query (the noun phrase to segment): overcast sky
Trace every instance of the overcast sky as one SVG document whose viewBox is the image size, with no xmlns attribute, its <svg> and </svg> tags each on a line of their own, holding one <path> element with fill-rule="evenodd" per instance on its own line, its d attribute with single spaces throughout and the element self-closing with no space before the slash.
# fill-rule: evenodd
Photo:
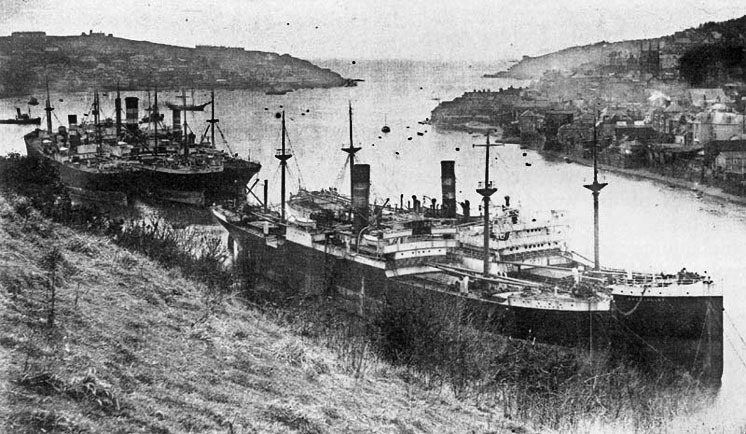
<svg viewBox="0 0 746 434">
<path fill-rule="evenodd" d="M 709 21 L 720 21 L 746 15 L 746 0 L 628 0 L 624 1 L 556 0 L 401 0 L 350 1 L 328 0 L 119 0 L 104 1 L 82 0 L 0 0 L 0 35 L 8 35 L 13 31 L 41 30 L 53 35 L 74 35 L 91 30 L 114 34 L 119 37 L 185 46 L 200 44 L 238 46 L 250 49 L 286 53 L 308 59 L 337 58 L 351 59 L 392 58 L 431 60 L 480 60 L 491 61 L 546 53 L 578 44 L 662 36 Z"/>
</svg>

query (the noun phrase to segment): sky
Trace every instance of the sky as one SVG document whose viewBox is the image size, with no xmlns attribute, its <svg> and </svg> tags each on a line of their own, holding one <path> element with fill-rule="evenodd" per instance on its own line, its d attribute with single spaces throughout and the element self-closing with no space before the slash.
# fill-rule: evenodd
<svg viewBox="0 0 746 434">
<path fill-rule="evenodd" d="M 597 42 L 662 36 L 710 21 L 721 21 L 746 15 L 746 0 L 627 0 L 623 1 L 557 0 L 383 0 L 366 1 L 314 0 L 120 0 L 0 0 L 0 35 L 8 35 L 14 31 L 44 31 L 50 35 L 75 35 L 89 31 L 111 33 L 119 37 L 190 47 L 198 44 L 233 46 L 254 50 L 277 52 L 307 59 L 402 59 L 458 61 L 496 61 L 544 54 L 567 47 Z"/>
</svg>

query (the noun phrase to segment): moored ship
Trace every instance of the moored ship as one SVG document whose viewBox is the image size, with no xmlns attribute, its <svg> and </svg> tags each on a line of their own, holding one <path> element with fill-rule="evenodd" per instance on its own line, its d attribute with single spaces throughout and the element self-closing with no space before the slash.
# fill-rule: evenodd
<svg viewBox="0 0 746 434">
<path fill-rule="evenodd" d="M 142 168 L 142 176 L 139 182 L 141 190 L 164 200 L 202 206 L 210 204 L 218 200 L 239 198 L 245 192 L 246 184 L 260 169 L 260 163 L 239 158 L 238 155 L 216 149 L 215 143 L 215 128 L 218 121 L 215 117 L 214 91 L 211 100 L 212 111 L 207 130 L 199 140 L 190 131 L 186 119 L 186 112 L 190 108 L 174 106 L 172 128 L 159 125 L 161 116 L 158 112 L 157 92 L 153 112 L 155 120 L 148 123 L 148 128 L 141 130 L 136 121 L 138 117 L 138 99 L 133 97 L 126 99 L 129 139 L 137 148 L 136 157 Z"/>
<path fill-rule="evenodd" d="M 105 141 L 99 121 L 98 93 L 95 93 L 93 111 L 95 118 L 94 124 L 88 128 L 78 125 L 76 121 L 71 123 L 70 128 L 59 126 L 57 132 L 52 132 L 51 108 L 48 95 L 46 100 L 47 122 L 47 130 L 37 129 L 25 135 L 24 139 L 28 156 L 43 161 L 56 171 L 60 181 L 65 185 L 72 199 L 77 202 L 82 201 L 120 205 L 126 205 L 136 179 L 139 174 L 140 166 L 128 158 L 131 146 L 112 140 Z"/>
<path fill-rule="evenodd" d="M 336 293 L 355 300 L 384 300 L 409 291 L 445 301 L 460 303 L 478 323 L 502 335 L 560 345 L 620 350 L 634 358 L 647 357 L 649 349 L 667 361 L 707 378 L 719 380 L 722 370 L 722 293 L 708 277 L 691 273 L 686 276 L 656 276 L 592 268 L 562 245 L 553 226 L 538 222 L 525 223 L 508 205 L 494 221 L 485 211 L 481 228 L 478 222 L 456 214 L 454 162 L 442 162 L 442 209 L 413 210 L 369 203 L 370 166 L 354 163 L 355 146 L 343 148 L 351 157 L 351 194 L 348 199 L 335 190 L 311 192 L 301 191 L 285 202 L 284 174 L 280 212 L 268 211 L 266 193 L 263 207 L 221 205 L 213 208 L 214 216 L 240 247 L 253 271 L 298 291 Z M 489 210 L 489 196 L 495 192 L 486 169 L 485 181 L 478 190 L 485 199 L 484 210 Z M 290 156 L 283 145 L 277 156 L 283 168 Z M 495 234 L 495 220 L 505 225 Z M 670 351 L 678 344 L 679 354 Z"/>
<path fill-rule="evenodd" d="M 7 119 L 0 119 L 0 124 L 7 124 L 30 125 L 38 125 L 42 122 L 40 117 L 31 117 L 29 113 L 21 113 L 20 108 L 16 107 L 16 117 Z"/>
</svg>

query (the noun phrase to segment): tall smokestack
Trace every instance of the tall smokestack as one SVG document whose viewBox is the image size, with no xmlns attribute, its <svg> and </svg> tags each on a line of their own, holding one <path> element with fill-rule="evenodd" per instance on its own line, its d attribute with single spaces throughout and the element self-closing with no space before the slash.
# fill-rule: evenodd
<svg viewBox="0 0 746 434">
<path fill-rule="evenodd" d="M 135 97 L 126 97 L 125 100 L 126 122 L 127 127 L 131 130 L 137 129 L 139 118 L 139 98 Z"/>
<path fill-rule="evenodd" d="M 456 197 L 456 193 L 455 162 L 453 161 L 441 161 L 441 175 L 442 197 L 442 216 L 446 218 L 456 218 L 457 210 Z"/>
<path fill-rule="evenodd" d="M 172 124 L 173 130 L 174 132 L 178 131 L 181 131 L 182 128 L 181 123 L 181 111 L 179 110 L 173 110 L 172 113 Z"/>
<path fill-rule="evenodd" d="M 354 164 L 352 174 L 352 206 L 354 215 L 353 228 L 354 233 L 357 234 L 368 225 L 369 215 L 370 170 L 370 165 L 366 164 Z"/>
</svg>

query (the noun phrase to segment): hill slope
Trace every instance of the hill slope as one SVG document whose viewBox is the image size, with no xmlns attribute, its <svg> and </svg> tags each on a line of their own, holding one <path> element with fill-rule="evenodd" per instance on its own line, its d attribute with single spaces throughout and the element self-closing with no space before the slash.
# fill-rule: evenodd
<svg viewBox="0 0 746 434">
<path fill-rule="evenodd" d="M 366 367 L 364 376 L 356 375 L 333 353 L 283 328 L 236 297 L 218 299 L 207 294 L 204 287 L 112 244 L 108 239 L 84 235 L 40 217 L 20 199 L 0 198 L 0 341 L 0 419 L 7 433 L 59 432 L 112 433 L 121 432 L 349 433 L 353 432 L 440 433 L 526 432 L 489 412 L 459 403 L 443 391 L 426 393 L 402 380 L 396 369 L 382 363 Z M 47 328 L 50 272 L 58 269 L 54 329 Z M 48 257 L 55 247 L 62 257 L 51 269 Z"/>
<path fill-rule="evenodd" d="M 122 87 L 132 89 L 159 88 L 164 89 L 190 87 L 195 88 L 292 89 L 310 87 L 334 87 L 354 84 L 336 73 L 316 66 L 307 61 L 284 54 L 246 50 L 234 47 L 199 46 L 192 48 L 125 39 L 98 33 L 85 34 L 78 36 L 49 36 L 41 32 L 17 32 L 7 37 L 0 37 L 0 96 L 27 94 L 44 89 L 47 79 L 52 90 L 69 92 L 96 89 L 114 89 L 120 82 Z"/>
<path fill-rule="evenodd" d="M 539 79 L 545 71 L 556 70 L 562 72 L 569 72 L 583 65 L 589 68 L 598 68 L 603 65 L 613 67 L 621 64 L 638 65 L 641 58 L 647 59 L 645 69 L 678 70 L 672 77 L 679 76 L 694 85 L 715 84 L 710 82 L 737 80 L 746 81 L 746 16 L 721 22 L 710 22 L 669 35 L 656 38 L 610 42 L 604 41 L 589 45 L 573 47 L 535 57 L 526 56 L 507 70 L 496 74 L 488 74 L 487 77 L 508 77 L 520 79 Z"/>
</svg>

